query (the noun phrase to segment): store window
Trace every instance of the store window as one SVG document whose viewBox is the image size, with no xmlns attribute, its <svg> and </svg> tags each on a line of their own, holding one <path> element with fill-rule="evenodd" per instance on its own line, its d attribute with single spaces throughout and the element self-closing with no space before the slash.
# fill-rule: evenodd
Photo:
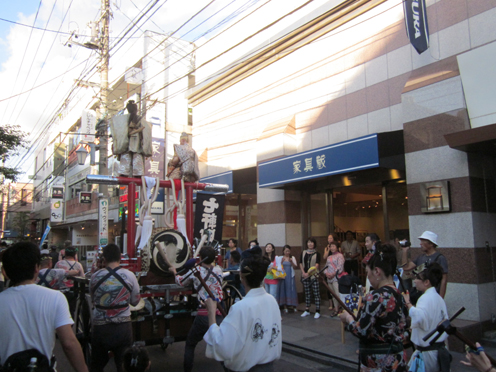
<svg viewBox="0 0 496 372">
<path fill-rule="evenodd" d="M 345 237 L 345 232 L 349 230 L 353 232 L 357 240 L 363 248 L 365 237 L 368 233 L 377 233 L 383 242 L 388 242 L 396 236 L 408 238 L 408 202 L 406 184 L 402 181 L 386 183 L 384 187 L 380 185 L 346 186 L 334 189 L 328 193 L 321 193 L 310 195 L 310 234 L 323 244 L 329 232 L 335 232 L 341 242 Z M 383 191 L 386 195 L 386 207 L 383 201 Z M 328 199 L 332 194 L 332 204 Z"/>
<path fill-rule="evenodd" d="M 235 238 L 238 242 L 238 246 L 243 249 L 246 249 L 250 240 L 257 239 L 257 227 L 258 223 L 257 206 L 257 199 L 255 194 L 237 194 L 233 193 L 226 195 L 223 230 L 223 236 L 222 240 L 225 242 L 231 238 Z"/>
</svg>

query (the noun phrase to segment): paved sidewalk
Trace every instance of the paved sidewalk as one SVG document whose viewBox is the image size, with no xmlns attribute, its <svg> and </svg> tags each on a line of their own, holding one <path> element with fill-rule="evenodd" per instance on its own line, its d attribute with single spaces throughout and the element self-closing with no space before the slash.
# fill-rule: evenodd
<svg viewBox="0 0 496 372">
<path fill-rule="evenodd" d="M 334 361 L 337 364 L 341 364 L 350 370 L 354 363 L 355 371 L 358 360 L 356 352 L 358 348 L 358 339 L 348 332 L 344 333 L 345 344 L 343 344 L 341 338 L 341 323 L 338 317 L 329 317 L 330 312 L 326 306 L 323 307 L 320 319 L 314 319 L 314 306 L 311 307 L 311 315 L 301 319 L 301 315 L 304 310 L 304 304 L 300 304 L 297 312 L 282 313 L 282 332 L 284 345 L 291 348 L 291 344 L 299 348 L 304 348 L 324 354 Z M 453 359 L 451 366 L 451 372 L 476 371 L 476 370 L 461 364 L 459 360 L 465 360 L 465 356 L 463 353 L 451 352 Z M 496 358 L 496 347 L 485 346 L 486 352 Z M 408 356 L 412 353 L 411 349 L 407 350 Z M 307 353 L 310 359 L 313 353 Z M 324 306 L 328 301 L 324 301 Z"/>
</svg>

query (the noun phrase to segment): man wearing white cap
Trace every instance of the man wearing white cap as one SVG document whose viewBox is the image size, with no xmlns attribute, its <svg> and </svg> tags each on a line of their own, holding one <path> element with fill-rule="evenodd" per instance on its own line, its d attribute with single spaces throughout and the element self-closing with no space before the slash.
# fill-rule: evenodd
<svg viewBox="0 0 496 372">
<path fill-rule="evenodd" d="M 438 235 L 430 231 L 424 231 L 422 235 L 419 237 L 421 250 L 424 253 L 408 263 L 407 254 L 409 247 L 403 247 L 403 254 L 402 261 L 403 263 L 407 262 L 404 267 L 405 271 L 411 270 L 423 264 L 428 264 L 436 262 L 441 265 L 443 272 L 442 280 L 437 289 L 439 295 L 443 298 L 445 297 L 447 284 L 448 264 L 445 256 L 436 250 L 438 243 L 437 241 Z"/>
</svg>

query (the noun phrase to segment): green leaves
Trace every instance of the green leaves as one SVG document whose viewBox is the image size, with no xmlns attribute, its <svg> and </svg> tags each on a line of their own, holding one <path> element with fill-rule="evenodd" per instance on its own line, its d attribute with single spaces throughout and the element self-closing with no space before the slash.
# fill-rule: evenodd
<svg viewBox="0 0 496 372">
<path fill-rule="evenodd" d="M 19 154 L 19 150 L 27 146 L 26 138 L 27 134 L 22 131 L 18 125 L 0 125 L 0 159 L 4 161 L 0 167 L 0 174 L 4 176 L 4 179 L 8 179 L 15 182 L 17 176 L 22 173 L 21 170 L 5 166 L 5 162 L 8 158 Z"/>
</svg>

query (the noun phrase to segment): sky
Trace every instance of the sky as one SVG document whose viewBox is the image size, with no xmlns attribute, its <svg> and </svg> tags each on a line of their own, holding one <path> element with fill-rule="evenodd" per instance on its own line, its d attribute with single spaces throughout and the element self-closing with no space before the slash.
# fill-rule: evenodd
<svg viewBox="0 0 496 372">
<path fill-rule="evenodd" d="M 68 41 L 71 34 L 78 35 L 72 39 L 81 43 L 88 41 L 90 32 L 87 23 L 99 19 L 101 0 L 8 0 L 3 2 L 0 17 L 0 80 L 2 84 L 0 91 L 0 125 L 18 125 L 27 133 L 31 146 L 29 155 L 11 159 L 6 165 L 20 167 L 28 174 L 32 174 L 34 163 L 33 155 L 43 136 L 48 134 L 47 126 L 51 123 L 52 127 L 57 124 L 57 117 L 63 117 L 66 100 L 74 86 L 74 80 L 81 78 L 99 84 L 99 75 L 92 67 L 98 63 L 98 53 L 74 44 L 69 48 Z M 111 53 L 109 78 L 111 83 L 125 71 L 124 61 L 127 56 L 139 53 L 139 38 L 146 29 L 165 34 L 175 32 L 174 36 L 196 43 L 197 48 L 197 65 L 211 58 L 297 7 L 308 1 L 304 0 L 111 0 L 110 46 L 118 43 Z M 330 0 L 313 0 L 300 12 L 284 19 L 270 30 L 261 34 L 220 58 L 199 76 L 206 76 L 255 48 L 305 14 Z M 150 6 L 150 12 L 120 40 L 125 30 Z M 73 100 L 83 96 L 76 92 L 71 96 Z"/>
</svg>

